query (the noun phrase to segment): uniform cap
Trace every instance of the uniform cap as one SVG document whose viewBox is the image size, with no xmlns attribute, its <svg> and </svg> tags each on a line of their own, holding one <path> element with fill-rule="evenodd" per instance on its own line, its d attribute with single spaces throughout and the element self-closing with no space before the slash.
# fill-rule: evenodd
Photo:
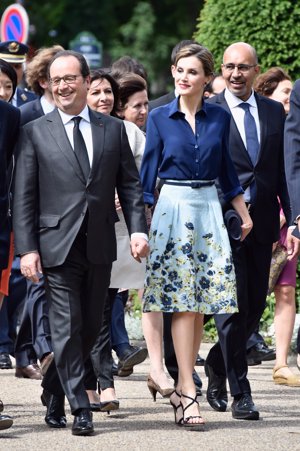
<svg viewBox="0 0 300 451">
<path fill-rule="evenodd" d="M 17 41 L 3 41 L 5 42 L 0 42 L 0 58 L 4 60 L 9 63 L 22 63 L 26 61 L 26 55 L 29 51 L 29 47 L 25 44 L 21 43 Z"/>
</svg>

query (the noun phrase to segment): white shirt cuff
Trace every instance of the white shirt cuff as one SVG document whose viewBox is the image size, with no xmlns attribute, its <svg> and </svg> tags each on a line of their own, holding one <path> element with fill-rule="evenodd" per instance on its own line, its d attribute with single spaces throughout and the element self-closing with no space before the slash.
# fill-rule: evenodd
<svg viewBox="0 0 300 451">
<path fill-rule="evenodd" d="M 131 239 L 134 238 L 139 238 L 137 237 L 144 238 L 148 243 L 148 238 L 147 234 L 143 233 L 135 232 L 131 234 Z"/>
</svg>

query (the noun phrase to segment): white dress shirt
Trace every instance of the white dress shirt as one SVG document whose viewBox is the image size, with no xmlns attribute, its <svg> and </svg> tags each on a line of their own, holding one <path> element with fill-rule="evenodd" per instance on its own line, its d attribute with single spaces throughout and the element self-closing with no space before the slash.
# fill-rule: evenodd
<svg viewBox="0 0 300 451">
<path fill-rule="evenodd" d="M 90 166 L 92 166 L 93 158 L 93 151 L 92 132 L 90 123 L 90 119 L 89 112 L 87 104 L 84 108 L 77 116 L 81 117 L 82 119 L 80 122 L 79 127 L 86 145 Z M 74 121 L 72 120 L 76 115 L 70 115 L 58 109 L 60 115 L 66 131 L 69 140 L 73 149 L 74 149 L 73 135 Z"/>
<path fill-rule="evenodd" d="M 238 106 L 242 103 L 248 103 L 250 106 L 250 112 L 255 120 L 257 130 L 257 134 L 259 143 L 260 143 L 260 127 L 258 110 L 256 101 L 253 90 L 246 102 L 245 102 L 230 92 L 228 88 L 226 88 L 224 93 L 226 101 L 228 105 L 241 137 L 246 149 L 247 149 L 246 141 L 246 137 L 244 123 L 244 119 L 245 111 Z M 250 202 L 250 186 L 245 190 L 244 197 L 245 202 Z"/>
<path fill-rule="evenodd" d="M 40 101 L 42 109 L 45 115 L 51 112 L 55 109 L 55 105 L 51 103 L 46 99 L 45 95 L 43 95 L 40 97 Z"/>
</svg>

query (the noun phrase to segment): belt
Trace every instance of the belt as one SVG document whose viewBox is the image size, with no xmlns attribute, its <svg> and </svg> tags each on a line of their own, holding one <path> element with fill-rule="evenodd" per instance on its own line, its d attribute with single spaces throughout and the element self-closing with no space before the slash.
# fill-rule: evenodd
<svg viewBox="0 0 300 451">
<path fill-rule="evenodd" d="M 170 185 L 181 186 L 187 186 L 196 189 L 200 188 L 214 185 L 216 183 L 213 181 L 198 181 L 192 182 L 194 181 L 188 182 L 179 182 L 170 180 L 166 180 L 165 182 L 164 180 L 164 184 Z"/>
</svg>

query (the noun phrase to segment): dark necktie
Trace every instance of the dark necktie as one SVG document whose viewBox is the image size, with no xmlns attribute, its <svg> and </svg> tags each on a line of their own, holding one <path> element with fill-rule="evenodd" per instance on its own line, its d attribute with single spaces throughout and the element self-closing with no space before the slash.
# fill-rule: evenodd
<svg viewBox="0 0 300 451">
<path fill-rule="evenodd" d="M 246 103 L 242 103 L 238 105 L 245 111 L 244 120 L 244 125 L 246 140 L 246 145 L 248 153 L 252 162 L 253 166 L 255 166 L 257 159 L 259 148 L 259 144 L 257 130 L 255 120 L 250 111 L 250 104 Z M 251 199 L 250 200 L 253 205 L 255 203 L 256 195 L 256 184 L 254 179 L 250 186 L 250 195 Z"/>
<path fill-rule="evenodd" d="M 86 180 L 88 179 L 90 171 L 90 164 L 88 156 L 87 150 L 84 139 L 80 130 L 79 125 L 82 118 L 77 116 L 72 118 L 74 122 L 73 134 L 74 146 L 74 152 L 81 168 Z"/>
<path fill-rule="evenodd" d="M 238 105 L 245 111 L 244 118 L 244 124 L 246 140 L 246 144 L 247 150 L 253 165 L 257 164 L 256 163 L 259 149 L 259 144 L 257 130 L 255 120 L 250 111 L 250 104 L 246 103 L 242 103 Z"/>
</svg>

